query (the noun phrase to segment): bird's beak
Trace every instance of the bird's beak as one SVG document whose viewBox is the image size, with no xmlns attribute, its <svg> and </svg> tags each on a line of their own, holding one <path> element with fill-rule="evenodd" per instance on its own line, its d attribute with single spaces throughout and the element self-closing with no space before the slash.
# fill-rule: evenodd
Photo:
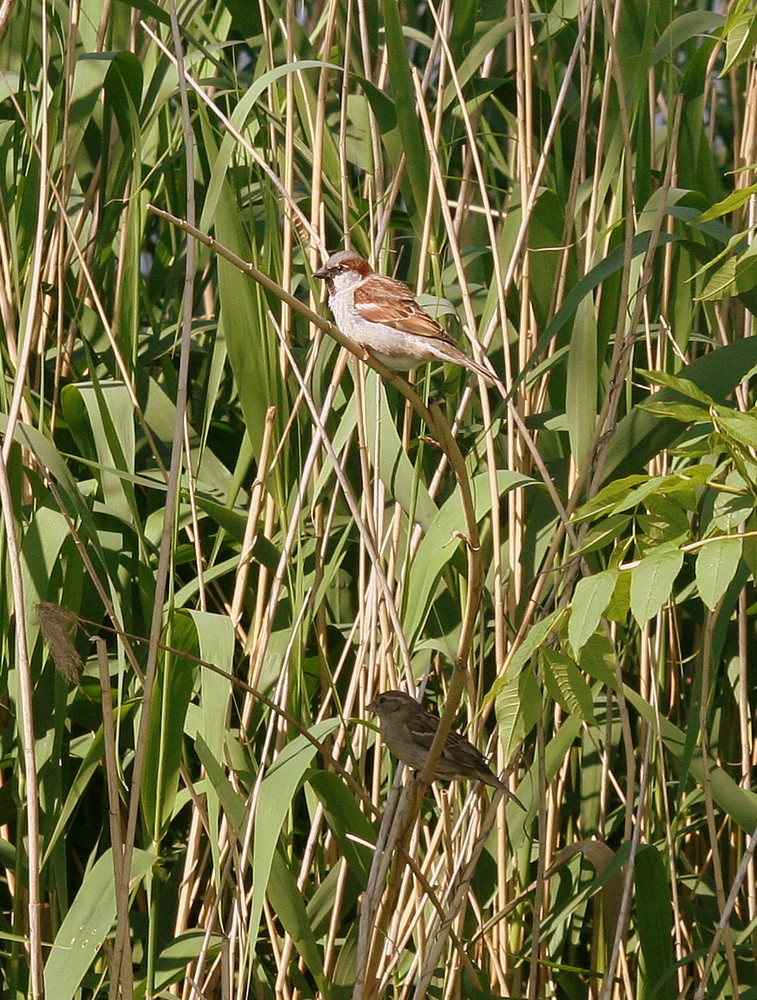
<svg viewBox="0 0 757 1000">
<path fill-rule="evenodd" d="M 367 710 L 371 712 L 375 713 L 377 709 L 377 703 L 376 701 L 372 701 L 371 703 L 366 706 Z"/>
<path fill-rule="evenodd" d="M 324 280 L 328 277 L 328 273 L 325 267 L 313 272 L 313 276 L 319 279 Z"/>
</svg>

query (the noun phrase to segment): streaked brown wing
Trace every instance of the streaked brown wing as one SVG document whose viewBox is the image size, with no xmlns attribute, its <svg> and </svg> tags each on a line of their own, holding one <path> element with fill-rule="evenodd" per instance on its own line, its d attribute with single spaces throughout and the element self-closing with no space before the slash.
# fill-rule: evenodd
<svg viewBox="0 0 757 1000">
<path fill-rule="evenodd" d="M 431 713 L 427 712 L 420 713 L 409 721 L 409 726 L 413 738 L 417 744 L 425 750 L 430 748 L 437 730 L 439 721 L 437 717 Z"/>
<path fill-rule="evenodd" d="M 448 735 L 440 757 L 440 761 L 449 761 L 457 766 L 477 768 L 482 767 L 487 768 L 485 759 L 478 749 L 465 737 L 453 729 Z M 412 720 L 410 724 L 412 735 L 417 744 L 425 750 L 429 750 L 437 730 L 439 719 L 431 713 L 425 712 Z"/>
<path fill-rule="evenodd" d="M 454 339 L 416 302 L 410 289 L 406 284 L 396 279 L 372 274 L 356 288 L 354 300 L 356 309 L 367 321 L 378 322 L 409 334 L 441 340 L 454 345 Z"/>
<path fill-rule="evenodd" d="M 471 744 L 469 739 L 454 731 L 449 734 L 442 756 L 456 761 L 461 764 L 473 767 L 486 767 L 486 760 L 475 745 Z"/>
</svg>

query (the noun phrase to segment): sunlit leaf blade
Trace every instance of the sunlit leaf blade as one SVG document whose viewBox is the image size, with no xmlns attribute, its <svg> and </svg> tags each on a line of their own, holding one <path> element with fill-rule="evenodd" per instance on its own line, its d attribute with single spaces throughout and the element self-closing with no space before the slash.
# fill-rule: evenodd
<svg viewBox="0 0 757 1000">
<path fill-rule="evenodd" d="M 659 611 L 664 603 L 670 598 L 674 582 L 683 564 L 683 552 L 675 549 L 653 553 L 645 557 L 631 570 L 631 610 L 638 624 L 642 626 Z"/>
<path fill-rule="evenodd" d="M 696 581 L 702 600 L 710 610 L 714 611 L 723 595 L 735 576 L 741 558 L 743 544 L 741 539 L 735 537 L 712 539 L 705 544 L 696 556 Z"/>
<path fill-rule="evenodd" d="M 81 982 L 112 927 L 116 912 L 115 892 L 112 855 L 109 849 L 99 858 L 88 872 L 57 933 L 49 956 L 45 965 L 45 984 L 47 992 L 63 1000 L 70 1000 L 77 995 Z M 155 862 L 155 855 L 138 849 L 134 853 L 131 872 L 131 887 L 135 888 L 147 875 Z"/>
<path fill-rule="evenodd" d="M 600 619 L 610 600 L 616 584 L 618 574 L 617 570 L 607 570 L 582 579 L 578 582 L 574 594 L 568 628 L 568 637 L 572 648 L 576 654 L 598 627 Z"/>
</svg>

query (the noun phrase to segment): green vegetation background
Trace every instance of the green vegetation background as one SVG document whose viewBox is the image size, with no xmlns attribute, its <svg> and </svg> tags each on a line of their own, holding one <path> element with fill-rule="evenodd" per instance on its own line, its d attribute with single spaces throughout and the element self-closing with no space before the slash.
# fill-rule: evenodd
<svg viewBox="0 0 757 1000">
<path fill-rule="evenodd" d="M 0 428 L 0 573 L 0 977 L 5 997 L 237 997 L 748 997 L 757 993 L 753 764 L 756 441 L 753 339 L 757 18 L 751 3 L 653 2 L 444 2 L 188 3 L 15 1 L 0 28 Z M 285 301 L 285 292 L 326 316 L 312 271 L 346 240 L 383 270 L 406 279 L 467 350 L 478 340 L 511 392 L 507 402 L 455 369 L 418 371 L 418 396 L 439 401 L 441 423 L 431 428 L 403 396 Z M 434 787 L 403 847 L 373 849 L 387 831 L 395 763 L 377 745 L 366 706 L 378 691 L 423 680 L 439 710 L 463 693 L 455 725 L 490 753 L 528 808 L 489 806 L 477 786 Z M 273 280 L 268 288 L 151 208 L 185 219 Z M 463 459 L 441 435 L 450 426 Z"/>
</svg>

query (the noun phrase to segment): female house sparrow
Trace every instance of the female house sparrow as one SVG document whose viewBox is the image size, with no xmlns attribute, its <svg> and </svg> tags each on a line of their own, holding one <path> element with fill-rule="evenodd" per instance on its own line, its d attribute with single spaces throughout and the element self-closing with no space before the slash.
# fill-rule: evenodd
<svg viewBox="0 0 757 1000">
<path fill-rule="evenodd" d="M 438 717 L 425 710 L 418 701 L 401 691 L 391 690 L 380 694 L 367 708 L 379 716 L 381 736 L 392 753 L 409 767 L 417 771 L 423 768 L 439 723 Z M 450 730 L 435 769 L 432 779 L 476 779 L 500 790 L 509 798 L 525 809 L 523 805 L 495 775 L 488 766 L 485 759 L 478 749 L 459 733 Z"/>
<path fill-rule="evenodd" d="M 332 255 L 313 276 L 326 281 L 329 297 L 329 305 L 339 330 L 364 349 L 366 357 L 373 357 L 392 371 L 405 371 L 435 360 L 459 365 L 481 376 L 488 382 L 498 386 L 504 394 L 504 387 L 494 374 L 471 359 L 456 346 L 452 338 L 415 300 L 409 286 L 394 278 L 377 274 L 362 257 L 352 251 L 344 250 Z"/>
</svg>

